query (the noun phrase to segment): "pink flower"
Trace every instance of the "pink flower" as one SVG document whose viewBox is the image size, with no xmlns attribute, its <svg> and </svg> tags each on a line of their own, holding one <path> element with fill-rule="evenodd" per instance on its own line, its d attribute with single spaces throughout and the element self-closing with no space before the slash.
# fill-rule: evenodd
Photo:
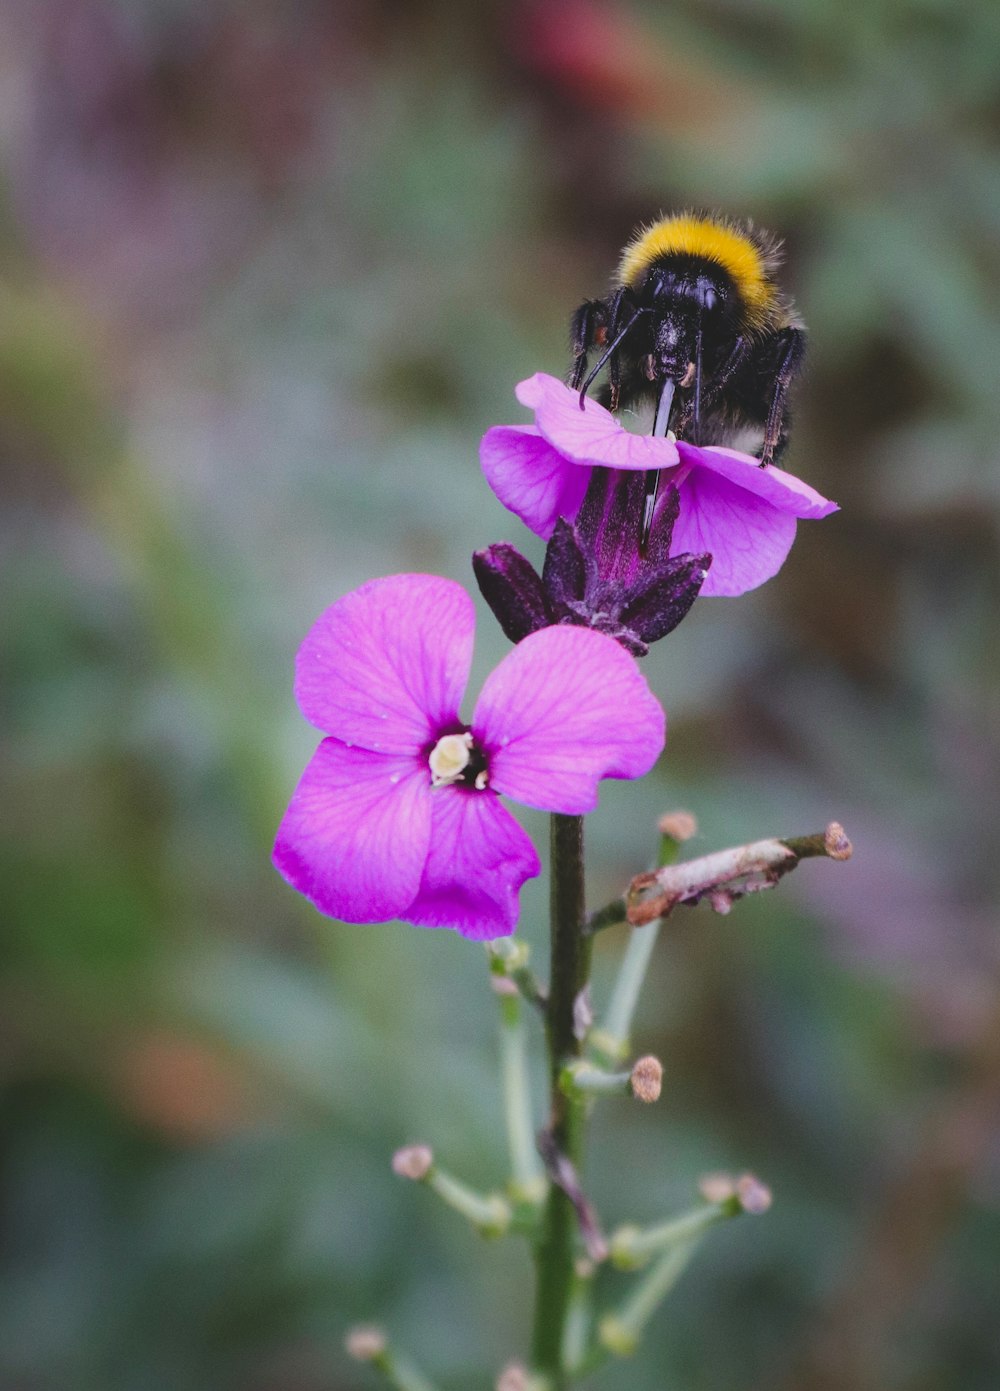
<svg viewBox="0 0 1000 1391">
<path fill-rule="evenodd" d="M 821 518 L 839 509 L 808 485 L 773 465 L 763 469 L 756 458 L 727 448 L 696 446 L 626 431 L 609 411 L 589 397 L 581 411 L 578 394 L 551 376 L 540 373 L 519 384 L 516 398 L 535 412 L 535 425 L 493 427 L 484 436 L 480 450 L 484 474 L 499 499 L 537 534 L 547 539 L 560 516 L 572 522 L 579 510 L 594 466 L 620 470 L 662 470 L 661 489 L 672 483 L 679 491 L 680 507 L 671 542 L 671 554 L 709 552 L 714 560 L 701 591 L 703 595 L 738 595 L 763 583 L 780 569 L 793 543 L 798 518 Z"/>
<path fill-rule="evenodd" d="M 631 656 L 612 638 L 583 627 L 552 627 L 532 634 L 514 648 L 487 679 L 468 726 L 458 716 L 472 658 L 474 607 L 464 589 L 448 579 L 412 573 L 371 581 L 333 604 L 317 621 L 297 654 L 296 697 L 306 719 L 327 733 L 303 775 L 278 831 L 273 860 L 284 877 L 322 912 L 345 921 L 364 922 L 400 918 L 421 926 L 450 927 L 473 939 L 509 934 L 517 924 L 519 887 L 541 869 L 532 842 L 501 803 L 499 793 L 545 811 L 580 814 L 594 809 L 601 777 L 637 778 L 651 769 L 663 746 L 666 719 Z"/>
</svg>

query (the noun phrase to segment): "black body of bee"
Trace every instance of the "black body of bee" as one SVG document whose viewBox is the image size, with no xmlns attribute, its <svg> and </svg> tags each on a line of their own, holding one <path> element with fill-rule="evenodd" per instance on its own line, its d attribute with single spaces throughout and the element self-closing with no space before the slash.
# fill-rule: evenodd
<svg viewBox="0 0 1000 1391">
<path fill-rule="evenodd" d="M 604 299 L 586 301 L 574 314 L 571 329 L 574 364 L 569 384 L 584 395 L 605 366 L 608 378 L 600 396 L 611 409 L 633 408 L 650 402 L 655 410 L 653 434 L 665 435 L 668 430 L 694 444 L 729 444 L 754 431 L 762 467 L 779 457 L 787 439 L 787 394 L 805 353 L 805 330 L 791 303 L 774 281 L 781 246 L 770 235 L 748 224 L 737 225 L 713 215 L 683 214 L 664 217 L 636 234 L 624 251 L 613 291 Z M 601 355 L 588 373 L 589 356 L 597 348 Z"/>
</svg>

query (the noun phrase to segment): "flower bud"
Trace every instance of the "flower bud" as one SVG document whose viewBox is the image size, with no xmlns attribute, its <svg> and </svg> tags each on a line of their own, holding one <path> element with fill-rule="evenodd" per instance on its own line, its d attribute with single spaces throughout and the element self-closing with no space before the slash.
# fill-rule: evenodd
<svg viewBox="0 0 1000 1391">
<path fill-rule="evenodd" d="M 679 810 L 674 812 L 665 814 L 659 819 L 658 828 L 661 835 L 668 837 L 678 843 L 683 843 L 693 838 L 698 832 L 698 823 L 696 817 L 690 812 Z"/>
<path fill-rule="evenodd" d="M 527 1372 L 522 1363 L 512 1362 L 506 1365 L 499 1375 L 495 1384 L 495 1391 L 528 1391 L 529 1381 Z"/>
<path fill-rule="evenodd" d="M 433 1165 L 433 1152 L 428 1145 L 412 1145 L 397 1150 L 392 1159 L 392 1168 L 397 1175 L 415 1181 L 424 1180 Z"/>
<path fill-rule="evenodd" d="M 743 1211 L 750 1215 L 761 1215 L 770 1209 L 772 1202 L 771 1190 L 754 1176 L 750 1174 L 744 1174 L 736 1182 L 736 1195 Z"/>
<path fill-rule="evenodd" d="M 841 824 L 836 822 L 831 822 L 826 828 L 824 834 L 824 842 L 827 855 L 831 858 L 837 860 L 847 860 L 852 856 L 853 847 Z"/>
<path fill-rule="evenodd" d="M 726 1173 L 717 1172 L 704 1175 L 699 1182 L 698 1187 L 700 1194 L 707 1202 L 719 1204 L 733 1198 L 736 1194 L 736 1186 L 732 1177 Z"/>
<path fill-rule="evenodd" d="M 650 1054 L 637 1060 L 632 1069 L 630 1082 L 633 1096 L 645 1103 L 652 1103 L 658 1100 L 661 1092 L 663 1069 L 658 1059 Z"/>
<path fill-rule="evenodd" d="M 384 1353 L 387 1346 L 387 1339 L 383 1330 L 373 1325 L 358 1325 L 347 1332 L 344 1344 L 347 1355 L 358 1361 L 372 1361 Z"/>
</svg>

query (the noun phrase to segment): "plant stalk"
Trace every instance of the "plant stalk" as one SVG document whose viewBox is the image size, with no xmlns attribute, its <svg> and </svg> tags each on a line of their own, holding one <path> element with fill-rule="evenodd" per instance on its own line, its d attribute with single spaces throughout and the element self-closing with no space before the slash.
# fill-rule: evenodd
<svg viewBox="0 0 1000 1391">
<path fill-rule="evenodd" d="M 586 1101 L 566 1095 L 559 1084 L 563 1065 L 581 1055 L 582 1045 L 576 1031 L 576 1004 L 589 979 L 593 940 L 582 933 L 585 913 L 582 817 L 553 814 L 550 824 L 551 862 L 550 906 L 551 958 L 549 996 L 546 1017 L 546 1037 L 550 1079 L 550 1109 L 549 1124 L 556 1147 L 580 1171 Z M 553 1391 L 564 1391 L 569 1384 L 564 1359 L 565 1334 L 574 1279 L 574 1263 L 577 1253 L 577 1217 L 571 1200 L 554 1182 L 549 1188 L 535 1260 L 537 1280 L 532 1362 Z"/>
</svg>

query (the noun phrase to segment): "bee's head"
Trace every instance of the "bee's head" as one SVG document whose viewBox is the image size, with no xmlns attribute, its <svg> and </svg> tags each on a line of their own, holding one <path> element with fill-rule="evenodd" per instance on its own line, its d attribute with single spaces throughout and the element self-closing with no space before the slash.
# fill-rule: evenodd
<svg viewBox="0 0 1000 1391">
<path fill-rule="evenodd" d="M 647 275 L 643 298 L 652 308 L 652 366 L 658 378 L 669 378 L 682 385 L 696 356 L 698 339 L 713 339 L 725 331 L 732 315 L 733 289 L 730 279 L 722 269 L 700 259 L 672 257 L 651 268 Z"/>
</svg>

